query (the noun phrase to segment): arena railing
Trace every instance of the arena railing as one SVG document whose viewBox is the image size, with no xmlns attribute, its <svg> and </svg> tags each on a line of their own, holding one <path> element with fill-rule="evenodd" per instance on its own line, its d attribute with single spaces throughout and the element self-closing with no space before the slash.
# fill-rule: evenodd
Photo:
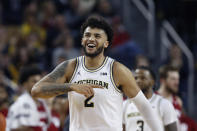
<svg viewBox="0 0 197 131">
<path fill-rule="evenodd" d="M 148 36 L 148 53 L 151 59 L 152 58 L 153 58 L 155 54 L 153 53 L 155 52 L 153 47 L 155 47 L 154 43 L 155 45 L 155 5 L 153 1 L 154 0 L 147 0 L 143 1 L 146 3 L 146 7 L 145 4 L 140 0 L 131 0 L 131 2 L 133 2 L 140 12 L 141 12 L 148 22 L 148 31 L 147 36 L 148 34 L 147 38 Z"/>
</svg>

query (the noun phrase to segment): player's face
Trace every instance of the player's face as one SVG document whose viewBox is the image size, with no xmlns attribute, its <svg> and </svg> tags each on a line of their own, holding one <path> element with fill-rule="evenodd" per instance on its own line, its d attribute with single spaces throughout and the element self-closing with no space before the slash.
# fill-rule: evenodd
<svg viewBox="0 0 197 131">
<path fill-rule="evenodd" d="M 171 92 L 176 94 L 178 92 L 179 82 L 179 73 L 175 71 L 172 71 L 168 72 L 168 75 L 165 81 L 166 83 L 166 88 Z"/>
<path fill-rule="evenodd" d="M 135 70 L 135 76 L 134 74 L 136 82 L 142 91 L 144 92 L 148 91 L 149 88 L 153 88 L 152 87 L 154 83 L 154 80 L 152 78 L 150 73 L 149 72 L 149 71 L 142 69 L 139 69 Z"/>
<path fill-rule="evenodd" d="M 107 36 L 104 30 L 97 28 L 95 28 L 87 27 L 84 32 L 82 40 L 82 45 L 86 56 L 93 57 L 97 56 L 102 53 L 104 53 L 104 49 L 108 47 L 108 43 L 109 44 L 107 40 Z"/>
</svg>

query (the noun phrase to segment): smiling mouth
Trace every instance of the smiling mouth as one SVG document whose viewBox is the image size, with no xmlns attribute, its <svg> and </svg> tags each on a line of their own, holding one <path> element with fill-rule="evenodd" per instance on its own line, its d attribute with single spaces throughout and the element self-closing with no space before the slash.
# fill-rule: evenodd
<svg viewBox="0 0 197 131">
<path fill-rule="evenodd" d="M 88 44 L 87 46 L 88 48 L 92 48 L 97 47 L 93 44 Z"/>
</svg>

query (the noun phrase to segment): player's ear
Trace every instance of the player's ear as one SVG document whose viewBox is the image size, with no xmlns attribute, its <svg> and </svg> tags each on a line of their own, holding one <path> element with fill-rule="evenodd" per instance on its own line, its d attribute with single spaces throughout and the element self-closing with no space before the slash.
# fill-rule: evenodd
<svg viewBox="0 0 197 131">
<path fill-rule="evenodd" d="M 104 48 L 107 48 L 109 45 L 109 41 L 106 41 L 104 44 Z"/>
<path fill-rule="evenodd" d="M 83 45 L 84 41 L 82 36 L 81 41 L 81 45 Z"/>
<path fill-rule="evenodd" d="M 155 83 L 155 81 L 153 80 L 151 80 L 151 87 L 153 87 Z"/>
</svg>

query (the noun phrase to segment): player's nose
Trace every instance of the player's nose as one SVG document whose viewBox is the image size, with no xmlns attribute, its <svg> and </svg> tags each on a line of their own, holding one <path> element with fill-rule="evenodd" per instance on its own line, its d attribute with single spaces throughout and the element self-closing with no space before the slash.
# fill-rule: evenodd
<svg viewBox="0 0 197 131">
<path fill-rule="evenodd" d="M 95 40 L 94 36 L 90 36 L 89 39 L 89 41 L 94 41 Z"/>
</svg>

